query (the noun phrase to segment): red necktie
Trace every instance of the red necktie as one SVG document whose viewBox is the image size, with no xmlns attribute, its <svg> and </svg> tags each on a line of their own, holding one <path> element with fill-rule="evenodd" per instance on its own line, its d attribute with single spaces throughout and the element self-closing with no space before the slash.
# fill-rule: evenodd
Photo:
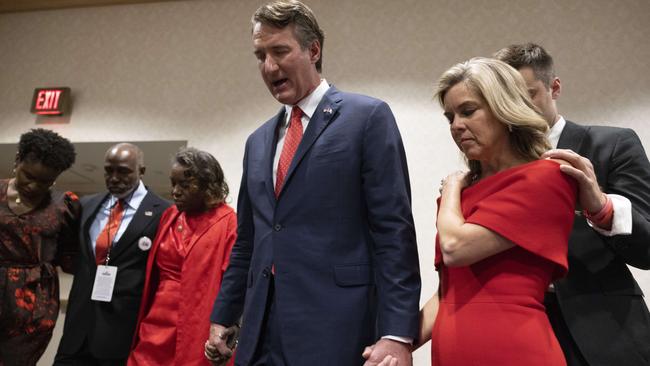
<svg viewBox="0 0 650 366">
<path fill-rule="evenodd" d="M 95 249 L 97 265 L 101 265 L 105 262 L 109 247 L 111 245 L 119 227 L 124 213 L 124 207 L 122 200 L 118 200 L 116 204 L 111 209 L 108 221 L 99 235 L 96 240 L 96 245 Z"/>
<path fill-rule="evenodd" d="M 285 138 L 283 147 L 278 164 L 275 188 L 275 195 L 278 196 L 284 183 L 284 180 L 291 164 L 293 158 L 303 136 L 303 129 L 301 119 L 303 113 L 298 106 L 294 106 L 292 109 L 291 117 Z"/>
</svg>

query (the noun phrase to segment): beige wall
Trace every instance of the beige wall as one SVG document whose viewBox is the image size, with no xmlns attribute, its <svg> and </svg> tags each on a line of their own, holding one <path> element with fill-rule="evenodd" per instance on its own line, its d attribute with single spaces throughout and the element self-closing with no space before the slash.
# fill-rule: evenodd
<svg viewBox="0 0 650 366">
<path fill-rule="evenodd" d="M 462 166 L 457 150 L 450 140 L 447 124 L 431 97 L 437 76 L 452 64 L 476 55 L 487 55 L 507 44 L 532 40 L 543 44 L 555 57 L 564 90 L 559 104 L 561 112 L 574 121 L 595 124 L 608 124 L 635 128 L 646 146 L 650 145 L 650 128 L 644 123 L 650 113 L 650 46 L 648 42 L 650 3 L 646 0 L 610 0 L 430 1 L 420 0 L 378 1 L 310 0 L 326 32 L 324 55 L 324 77 L 341 89 L 373 95 L 386 100 L 393 108 L 405 141 L 410 168 L 423 278 L 423 302 L 432 294 L 438 283 L 433 267 L 435 201 L 439 179 Z M 259 1 L 190 1 L 48 11 L 0 15 L 0 142 L 15 142 L 20 133 L 35 125 L 36 118 L 28 112 L 34 87 L 53 85 L 71 86 L 75 103 L 69 123 L 49 126 L 75 141 L 138 140 L 187 140 L 190 145 L 209 150 L 222 162 L 236 202 L 245 137 L 279 108 L 261 83 L 251 51 L 249 18 Z M 415 354 L 417 365 L 429 364 L 427 347 Z M 635 272 L 646 292 L 650 292 L 650 274 Z"/>
</svg>

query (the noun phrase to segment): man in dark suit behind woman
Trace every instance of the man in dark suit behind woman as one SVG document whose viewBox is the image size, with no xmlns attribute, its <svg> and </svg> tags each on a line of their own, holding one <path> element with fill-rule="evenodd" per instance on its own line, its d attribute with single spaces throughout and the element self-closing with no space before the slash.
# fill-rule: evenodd
<svg viewBox="0 0 650 366">
<path fill-rule="evenodd" d="M 243 312 L 243 323 L 235 360 L 236 365 L 361 365 L 363 347 L 377 342 L 369 365 L 391 353 L 405 366 L 410 364 L 410 342 L 417 336 L 420 287 L 419 267 L 410 199 L 410 186 L 404 149 L 392 112 L 386 103 L 370 97 L 343 92 L 328 84 L 320 75 L 323 34 L 311 10 L 299 1 L 277 1 L 260 7 L 253 17 L 253 48 L 262 78 L 273 97 L 283 105 L 278 113 L 254 132 L 247 141 L 238 204 L 238 237 L 213 310 L 210 340 L 206 347 L 206 356 L 221 364 L 231 354 L 226 341 Z"/>
<path fill-rule="evenodd" d="M 554 75 L 552 58 L 540 45 L 530 43 L 506 47 L 496 53 L 495 57 L 518 69 L 526 81 L 533 101 L 551 128 L 548 138 L 555 149 L 545 153 L 546 157 L 564 159 L 574 166 L 561 167 L 564 172 L 574 177 L 579 183 L 579 204 L 583 214 L 576 217 L 569 243 L 569 275 L 553 284 L 545 299 L 547 313 L 570 366 L 608 366 L 612 365 L 645 366 L 650 365 L 650 317 L 641 290 L 627 267 L 629 265 L 642 269 L 650 269 L 650 164 L 639 138 L 631 129 L 600 126 L 582 126 L 566 120 L 558 113 L 556 102 L 561 90 L 560 79 Z"/>
<path fill-rule="evenodd" d="M 134 144 L 122 143 L 113 146 L 106 152 L 104 167 L 107 192 L 81 198 L 82 211 L 79 238 L 81 244 L 80 253 L 77 259 L 72 288 L 70 293 L 63 334 L 54 365 L 125 365 L 133 337 L 144 281 L 148 251 L 156 234 L 161 214 L 171 204 L 148 190 L 141 181 L 145 169 L 142 151 Z M 98 264 L 117 267 L 117 275 L 110 302 L 91 300 Z M 106 234 L 108 239 L 104 241 L 108 246 L 106 251 L 97 248 L 103 248 L 101 236 Z M 124 208 L 117 214 L 115 209 L 118 203 Z M 112 221 L 116 226 L 110 227 Z"/>
</svg>

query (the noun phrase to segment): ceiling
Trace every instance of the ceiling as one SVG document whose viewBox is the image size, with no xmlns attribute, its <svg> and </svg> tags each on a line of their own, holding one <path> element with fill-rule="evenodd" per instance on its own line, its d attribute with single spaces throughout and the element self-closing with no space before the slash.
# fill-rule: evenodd
<svg viewBox="0 0 650 366">
<path fill-rule="evenodd" d="M 45 10 L 66 8 L 79 7 L 94 6 L 115 5 L 152 2 L 175 1 L 179 0 L 0 0 L 0 13 L 7 12 L 32 11 L 39 10 Z"/>
<path fill-rule="evenodd" d="M 75 164 L 57 179 L 56 189 L 63 191 L 72 191 L 80 195 L 88 194 L 105 191 L 103 172 L 104 156 L 108 148 L 118 142 L 87 142 L 85 143 L 74 143 L 77 154 Z M 149 189 L 166 198 L 170 197 L 169 173 L 172 159 L 178 149 L 187 145 L 187 141 L 127 141 L 139 146 L 144 154 L 146 170 L 143 180 Z M 0 178 L 9 178 L 11 174 L 17 149 L 17 144 L 0 144 L 0 170 Z"/>
</svg>

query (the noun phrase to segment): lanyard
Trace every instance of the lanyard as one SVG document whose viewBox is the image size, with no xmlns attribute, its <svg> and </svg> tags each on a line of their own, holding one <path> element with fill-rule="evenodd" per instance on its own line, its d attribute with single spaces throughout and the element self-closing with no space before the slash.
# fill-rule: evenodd
<svg viewBox="0 0 650 366">
<path fill-rule="evenodd" d="M 123 221 L 126 211 L 130 206 L 129 204 L 134 192 L 132 192 L 128 197 L 123 200 L 124 207 L 122 216 L 113 236 L 112 241 L 110 235 L 110 227 L 106 234 L 107 236 L 108 247 L 105 262 L 106 267 L 109 262 L 110 258 L 111 250 L 115 242 Z M 110 199 L 108 220 L 107 225 L 109 225 L 112 221 L 113 207 L 119 203 L 117 198 L 113 203 L 114 196 L 111 195 Z"/>
</svg>

